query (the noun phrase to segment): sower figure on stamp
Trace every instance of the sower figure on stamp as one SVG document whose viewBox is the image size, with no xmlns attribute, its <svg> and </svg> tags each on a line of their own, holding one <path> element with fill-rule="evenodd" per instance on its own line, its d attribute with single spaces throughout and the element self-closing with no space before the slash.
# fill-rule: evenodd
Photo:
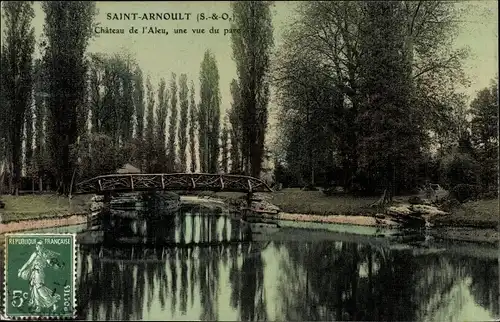
<svg viewBox="0 0 500 322">
<path fill-rule="evenodd" d="M 29 280 L 30 286 L 30 296 L 29 305 L 35 308 L 36 312 L 39 312 L 43 309 L 51 308 L 54 312 L 57 307 L 56 303 L 60 300 L 60 295 L 55 293 L 45 285 L 45 277 L 44 270 L 47 266 L 56 269 L 60 267 L 57 262 L 56 258 L 59 254 L 43 247 L 42 241 L 38 241 L 36 245 L 36 249 L 25 264 L 18 270 L 18 277 L 19 277 L 25 280 Z"/>
</svg>

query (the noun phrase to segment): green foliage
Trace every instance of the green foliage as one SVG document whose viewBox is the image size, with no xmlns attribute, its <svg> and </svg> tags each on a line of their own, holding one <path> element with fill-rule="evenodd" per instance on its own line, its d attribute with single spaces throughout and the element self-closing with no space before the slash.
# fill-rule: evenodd
<svg viewBox="0 0 500 322">
<path fill-rule="evenodd" d="M 89 108 L 92 114 L 91 125 L 92 123 L 92 132 L 96 133 L 102 131 L 102 121 L 104 117 L 104 109 L 103 104 L 102 91 L 101 87 L 103 86 L 104 70 L 106 58 L 103 54 L 91 53 L 88 58 L 89 64 L 89 74 L 88 78 L 89 86 Z"/>
<path fill-rule="evenodd" d="M 476 144 L 495 144 L 498 140 L 498 81 L 494 80 L 489 88 L 486 88 L 478 92 L 476 97 L 471 104 L 471 109 L 472 119 L 471 124 L 474 140 Z"/>
<path fill-rule="evenodd" d="M 476 200 L 478 198 L 480 191 L 480 186 L 472 184 L 457 184 L 452 188 L 451 193 L 454 199 L 458 200 L 461 203 L 472 200 Z"/>
<path fill-rule="evenodd" d="M 237 80 L 233 79 L 230 84 L 230 88 L 232 99 L 231 107 L 228 112 L 228 118 L 230 125 L 229 135 L 230 139 L 230 144 L 231 172 L 235 173 L 242 171 L 241 157 L 245 152 L 243 151 L 245 146 L 241 144 L 243 138 L 242 129 L 244 121 L 243 118 L 243 105 L 241 99 L 241 92 Z"/>
<path fill-rule="evenodd" d="M 136 137 L 142 140 L 144 133 L 144 113 L 145 109 L 144 98 L 144 83 L 142 73 L 142 71 L 138 65 L 134 71 L 133 86 L 133 95 L 135 112 L 136 122 Z"/>
<path fill-rule="evenodd" d="M 490 200 L 498 199 L 498 189 L 494 190 L 491 190 L 487 192 L 479 194 L 477 199 Z"/>
<path fill-rule="evenodd" d="M 6 86 L 5 81 L 6 79 L 3 75 L 0 79 L 0 102 L 3 102 L 0 105 L 0 167 L 0 172 L 4 172 L 3 168 L 9 151 L 8 146 L 8 106 L 6 103 Z M 0 49 L 0 66 L 4 66 L 6 57 L 5 58 L 6 52 L 2 49 Z"/>
<path fill-rule="evenodd" d="M 180 171 L 182 172 L 186 171 L 187 167 L 187 157 L 186 155 L 187 141 L 188 113 L 189 107 L 188 93 L 187 74 L 181 74 L 179 80 L 179 87 L 180 115 L 178 134 L 179 150 L 179 155 Z"/>
<path fill-rule="evenodd" d="M 467 127 L 464 97 L 455 93 L 454 85 L 465 81 L 461 64 L 467 53 L 464 49 L 452 49 L 451 44 L 456 35 L 457 21 L 460 16 L 453 3 L 444 1 L 388 2 L 311 1 L 299 4 L 297 18 L 285 32 L 282 45 L 277 55 L 274 81 L 280 106 L 279 117 L 278 150 L 286 161 L 288 167 L 302 182 L 313 176 L 312 168 L 342 168 L 341 174 L 336 178 L 347 190 L 359 189 L 367 192 L 390 186 L 391 190 L 411 190 L 422 178 L 418 177 L 423 157 L 429 150 L 433 139 L 444 145 L 453 146 Z"/>
<path fill-rule="evenodd" d="M 189 146 L 191 162 L 190 160 L 190 169 L 193 174 L 196 170 L 196 155 L 195 136 L 197 125 L 197 118 L 198 112 L 196 107 L 195 96 L 194 82 L 191 80 L 190 98 L 189 125 L 189 136 L 190 140 L 189 142 L 190 146 Z"/>
<path fill-rule="evenodd" d="M 2 73 L 1 77 L 2 97 L 1 118 L 5 121 L 0 124 L 3 128 L 2 133 L 2 150 L 7 153 L 7 158 L 12 164 L 12 174 L 13 186 L 10 191 L 17 193 L 20 185 L 22 158 L 22 141 L 25 119 L 31 127 L 32 114 L 31 107 L 31 96 L 33 83 L 32 64 L 32 57 L 35 45 L 34 28 L 30 25 L 34 15 L 33 2 L 12 1 L 10 2 L 2 2 L 5 39 L 2 42 Z M 32 138 L 32 131 L 30 127 L 27 131 L 30 141 Z M 31 158 L 31 144 L 27 148 L 28 157 Z"/>
<path fill-rule="evenodd" d="M 147 151 L 146 150 L 147 146 L 144 145 L 142 140 L 138 138 L 134 138 L 126 143 L 119 149 L 119 153 L 121 154 L 120 159 L 122 162 L 121 166 L 125 163 L 129 163 L 135 166 L 138 166 L 142 171 L 143 167 L 143 157 Z"/>
<path fill-rule="evenodd" d="M 125 163 L 128 156 L 122 155 L 122 150 L 113 142 L 113 138 L 105 134 L 91 134 L 81 139 L 79 143 L 72 146 L 72 156 L 77 165 L 77 174 L 80 179 L 86 179 L 105 174 L 113 173 Z"/>
<path fill-rule="evenodd" d="M 144 138 L 144 144 L 147 148 L 144 156 L 145 158 L 145 166 L 146 172 L 152 173 L 156 164 L 155 160 L 157 156 L 156 152 L 157 146 L 155 134 L 154 129 L 155 129 L 154 108 L 155 103 L 154 94 L 150 78 L 148 77 L 146 81 L 147 108 L 146 119 L 146 124 Z"/>
<path fill-rule="evenodd" d="M 493 190 L 497 190 L 498 184 L 498 116 L 498 83 L 497 79 L 492 82 L 491 86 L 480 91 L 471 104 L 471 114 L 472 118 L 471 123 L 471 140 L 476 152 L 476 156 L 480 166 L 480 181 L 484 191 Z"/>
<path fill-rule="evenodd" d="M 46 154 L 46 134 L 44 131 L 44 123 L 47 118 L 47 113 L 44 102 L 45 102 L 45 98 L 41 95 L 34 94 L 35 124 L 35 164 L 40 164 L 44 163 L 40 160 L 48 158 L 48 154 L 43 157 L 37 155 L 41 154 Z M 35 93 L 42 93 L 46 86 L 46 80 L 44 77 L 42 61 L 38 59 L 35 61 L 34 68 L 34 89 Z"/>
<path fill-rule="evenodd" d="M 475 160 L 470 156 L 465 154 L 459 153 L 454 153 L 447 156 L 442 160 L 440 168 L 443 179 L 443 183 L 446 187 L 451 188 L 459 184 L 472 184 L 474 185 L 478 183 L 479 166 Z"/>
<path fill-rule="evenodd" d="M 47 134 L 44 130 L 44 123 L 48 122 L 47 111 L 45 104 L 46 98 L 44 94 L 47 89 L 47 75 L 46 75 L 42 60 L 38 59 L 34 63 L 33 74 L 34 82 L 33 87 L 35 95 L 34 96 L 34 120 L 35 138 L 33 156 L 31 162 L 27 162 L 28 175 L 39 179 L 39 189 L 43 190 L 43 179 L 46 179 L 50 174 L 54 172 L 51 168 L 52 165 L 47 143 Z"/>
<path fill-rule="evenodd" d="M 68 193 L 73 171 L 73 166 L 70 154 L 70 146 L 76 142 L 79 133 L 78 124 L 78 112 L 85 103 L 87 64 L 85 57 L 87 46 L 92 34 L 92 27 L 96 10 L 95 2 L 77 1 L 44 1 L 41 6 L 45 14 L 44 35 L 44 64 L 47 74 L 47 91 L 49 95 L 47 100 L 49 125 L 48 136 L 48 145 L 59 192 Z"/>
<path fill-rule="evenodd" d="M 171 111 L 169 129 L 168 145 L 168 149 L 169 171 L 175 171 L 174 167 L 177 160 L 176 155 L 176 146 L 177 124 L 177 119 L 178 109 L 177 105 L 178 99 L 178 90 L 177 85 L 176 74 L 172 73 L 170 85 L 170 95 L 171 99 L 170 106 Z"/>
<path fill-rule="evenodd" d="M 155 137 L 155 141 L 156 149 L 157 153 L 156 158 L 158 165 L 155 169 L 155 172 L 162 172 L 168 168 L 167 164 L 166 145 L 166 126 L 168 111 L 168 107 L 169 93 L 166 87 L 166 81 L 162 78 L 158 86 L 158 93 L 157 112 L 155 126 L 156 133 Z"/>
<path fill-rule="evenodd" d="M 34 157 L 32 161 L 32 164 L 28 165 L 28 170 L 29 168 L 28 174 L 39 178 L 45 178 L 50 175 L 54 172 L 52 167 L 53 165 L 49 152 L 45 146 L 40 147 L 42 148 L 37 148 L 35 151 Z"/>
<path fill-rule="evenodd" d="M 357 147 L 360 152 L 359 167 L 372 176 L 373 181 L 381 182 L 385 189 L 396 189 L 396 183 L 404 186 L 403 175 L 407 176 L 415 172 L 417 166 L 414 161 L 420 159 L 420 133 L 419 129 L 423 128 L 422 121 L 411 107 L 413 91 L 411 75 L 411 63 L 408 58 L 405 48 L 405 33 L 399 12 L 401 3 L 395 2 L 368 2 L 366 9 L 367 16 L 363 30 L 362 47 L 365 57 L 361 64 L 361 89 L 366 96 L 357 119 L 361 136 Z M 407 184 L 415 183 L 410 179 Z"/>
<path fill-rule="evenodd" d="M 90 72 L 89 83 L 90 91 L 90 111 L 92 111 L 92 124 L 93 132 L 105 133 L 111 137 L 117 142 L 121 141 L 126 142 L 132 138 L 134 106 L 134 83 L 135 63 L 129 55 L 123 54 L 118 55 L 90 54 Z M 82 112 L 82 124 L 86 124 L 88 116 L 86 112 Z M 87 132 L 85 128 L 83 132 Z"/>
<path fill-rule="evenodd" d="M 250 164 L 251 169 L 244 169 L 250 171 L 252 176 L 259 177 L 264 153 L 264 143 L 268 119 L 269 81 L 270 53 L 274 44 L 271 8 L 272 3 L 268 1 L 233 1 L 231 6 L 234 19 L 231 24 L 231 28 L 239 29 L 239 32 L 231 34 L 233 57 L 236 63 L 238 79 L 241 93 L 242 113 L 242 132 L 243 137 L 241 143 L 244 150 L 242 157 L 245 164 Z"/>
<path fill-rule="evenodd" d="M 274 173 L 275 182 L 278 183 L 282 184 L 284 188 L 297 186 L 297 181 L 296 183 L 297 178 L 296 174 L 292 172 L 280 162 L 276 160 L 275 164 Z"/>
<path fill-rule="evenodd" d="M 228 146 L 229 142 L 229 134 L 227 122 L 226 120 L 223 125 L 223 127 L 220 138 L 221 142 L 221 169 L 223 173 L 228 173 L 229 171 L 229 150 Z"/>
<path fill-rule="evenodd" d="M 32 163 L 33 153 L 33 148 L 34 138 L 33 133 L 34 115 L 33 110 L 31 106 L 28 106 L 28 107 L 25 113 L 24 127 L 25 129 L 25 153 L 24 162 L 27 166 L 28 165 Z"/>
<path fill-rule="evenodd" d="M 219 74 L 217 64 L 215 57 L 211 51 L 206 50 L 200 69 L 200 101 L 198 111 L 198 137 L 201 172 L 217 173 L 218 166 L 219 144 L 220 118 L 220 104 L 221 102 L 219 84 Z"/>
</svg>

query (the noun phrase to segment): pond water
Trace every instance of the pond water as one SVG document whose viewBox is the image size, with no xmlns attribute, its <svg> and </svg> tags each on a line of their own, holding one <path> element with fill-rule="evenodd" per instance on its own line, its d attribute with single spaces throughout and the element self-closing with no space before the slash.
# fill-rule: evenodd
<svg viewBox="0 0 500 322">
<path fill-rule="evenodd" d="M 150 216 L 146 219 L 126 219 L 115 216 L 104 216 L 100 226 L 105 232 L 105 241 L 99 245 L 79 245 L 78 286 L 78 309 L 81 320 L 226 320 L 230 321 L 295 320 L 323 321 L 329 320 L 444 321 L 477 321 L 496 320 L 500 317 L 498 248 L 466 244 L 427 242 L 401 242 L 394 239 L 355 235 L 324 230 L 287 227 L 257 235 L 237 218 L 226 213 L 217 213 L 197 207 L 168 215 L 162 214 L 160 219 Z M 58 228 L 59 232 L 82 233 L 87 229 L 85 225 Z"/>
<path fill-rule="evenodd" d="M 492 320 L 499 317 L 499 278 L 498 262 L 491 250 L 484 251 L 491 256 L 473 257 L 441 247 L 437 252 L 428 247 L 382 244 L 365 239 L 361 242 L 319 238 L 307 230 L 287 228 L 287 238 L 274 238 L 274 234 L 262 234 L 257 240 L 241 222 L 223 214 L 215 214 L 187 209 L 162 219 L 133 220 L 108 217 L 102 224 L 106 231 L 106 244 L 102 246 L 80 246 L 78 304 L 82 318 L 89 320 L 213 320 L 364 320 L 435 321 Z"/>
</svg>

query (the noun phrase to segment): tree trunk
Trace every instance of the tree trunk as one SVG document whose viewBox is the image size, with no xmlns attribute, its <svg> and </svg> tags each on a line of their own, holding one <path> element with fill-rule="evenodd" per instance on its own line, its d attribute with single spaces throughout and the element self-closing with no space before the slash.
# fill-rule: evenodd
<svg viewBox="0 0 500 322">
<path fill-rule="evenodd" d="M 260 150 L 257 142 L 252 143 L 253 150 L 252 148 L 251 159 L 251 175 L 256 178 L 260 178 L 261 164 L 261 154 L 259 150 Z"/>
<path fill-rule="evenodd" d="M 72 197 L 72 193 L 74 181 L 76 173 L 76 166 L 74 170 L 73 171 L 73 172 L 69 188 L 69 198 L 71 198 Z"/>
<path fill-rule="evenodd" d="M 4 190 L 4 182 L 5 172 L 2 172 L 0 175 L 0 195 L 3 194 Z"/>
<path fill-rule="evenodd" d="M 310 184 L 312 188 L 314 185 L 314 168 L 312 144 L 313 142 L 310 141 L 312 137 L 312 132 L 309 136 L 309 141 L 307 145 L 308 159 L 308 164 L 311 170 L 311 173 Z M 311 130 L 310 119 L 310 108 L 309 104 L 307 104 L 306 117 L 306 121 L 307 129 L 308 129 Z M 307 130 L 306 129 L 306 134 L 307 132 Z"/>
<path fill-rule="evenodd" d="M 14 194 L 13 179 L 13 168 L 12 163 L 10 163 L 9 176 L 8 190 L 10 194 Z"/>
</svg>

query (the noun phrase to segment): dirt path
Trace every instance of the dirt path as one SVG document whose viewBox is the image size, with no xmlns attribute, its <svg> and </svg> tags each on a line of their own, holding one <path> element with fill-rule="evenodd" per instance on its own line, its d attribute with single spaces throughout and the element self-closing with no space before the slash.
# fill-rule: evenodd
<svg viewBox="0 0 500 322">
<path fill-rule="evenodd" d="M 388 226 L 395 227 L 399 226 L 399 224 L 389 219 L 379 218 L 367 216 L 352 216 L 334 215 L 324 216 L 318 215 L 298 214 L 294 214 L 290 213 L 280 212 L 276 218 L 280 220 L 285 220 L 303 222 L 333 223 L 338 224 L 345 224 L 365 226 Z"/>
<path fill-rule="evenodd" d="M 14 222 L 9 222 L 4 224 L 0 224 L 0 234 L 38 229 L 56 227 L 75 225 L 82 224 L 87 222 L 87 215 L 69 215 L 62 217 L 50 218 L 35 220 L 26 220 Z"/>
</svg>

